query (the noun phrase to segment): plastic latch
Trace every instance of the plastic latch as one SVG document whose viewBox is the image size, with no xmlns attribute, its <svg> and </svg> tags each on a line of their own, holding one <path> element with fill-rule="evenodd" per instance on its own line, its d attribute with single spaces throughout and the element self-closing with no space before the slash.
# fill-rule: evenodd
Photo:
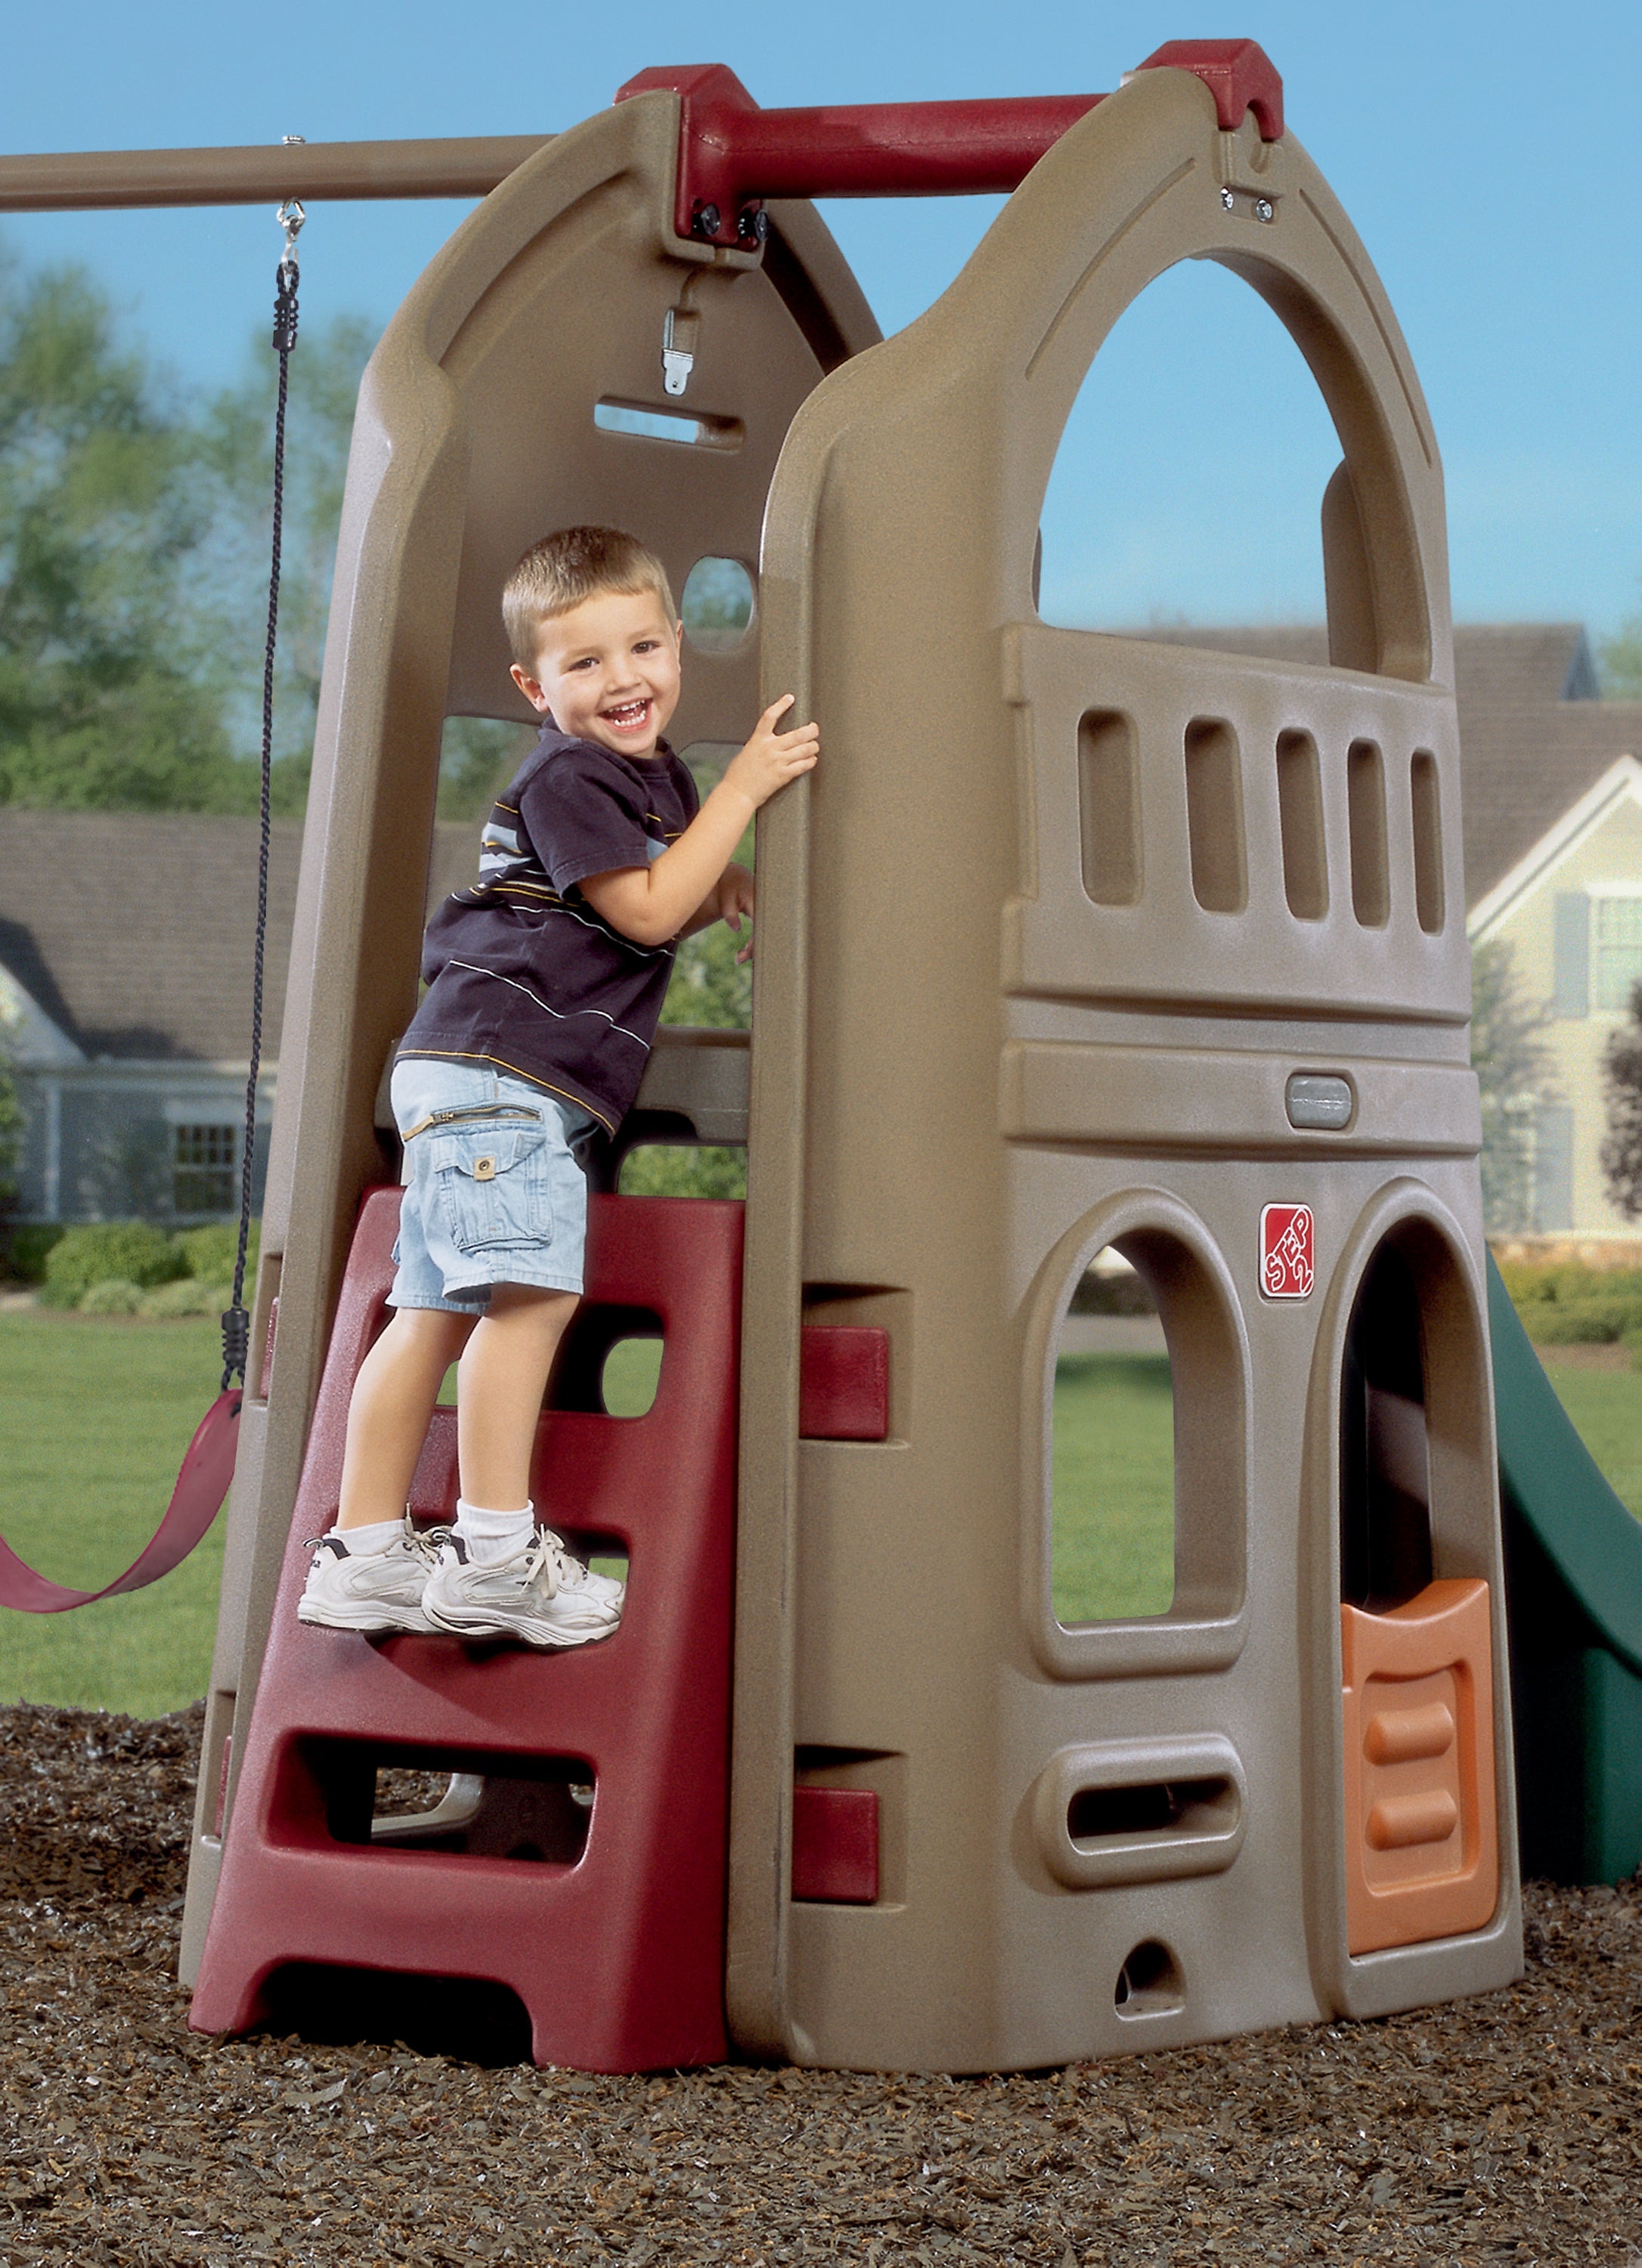
<svg viewBox="0 0 1642 2268">
<path fill-rule="evenodd" d="M 1354 1095 L 1349 1081 L 1339 1076 L 1295 1073 L 1288 1079 L 1285 1091 L 1285 1108 L 1290 1124 L 1296 1130 L 1340 1131 L 1348 1128 L 1354 1112 Z"/>
</svg>

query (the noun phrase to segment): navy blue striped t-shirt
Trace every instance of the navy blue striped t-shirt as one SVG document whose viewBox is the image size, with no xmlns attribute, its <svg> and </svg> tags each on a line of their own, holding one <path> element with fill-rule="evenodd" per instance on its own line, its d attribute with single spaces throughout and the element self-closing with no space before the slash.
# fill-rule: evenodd
<svg viewBox="0 0 1642 2268">
<path fill-rule="evenodd" d="M 422 975 L 429 988 L 397 1052 L 487 1064 L 579 1105 L 613 1133 L 636 1094 L 659 1016 L 676 947 L 637 945 L 605 923 L 576 887 L 588 876 L 653 862 L 684 830 L 699 807 L 694 780 L 664 741 L 652 759 L 634 759 L 560 733 L 549 723 L 520 770 L 494 806 L 483 832 L 479 882 L 445 899 L 425 932 Z"/>
</svg>

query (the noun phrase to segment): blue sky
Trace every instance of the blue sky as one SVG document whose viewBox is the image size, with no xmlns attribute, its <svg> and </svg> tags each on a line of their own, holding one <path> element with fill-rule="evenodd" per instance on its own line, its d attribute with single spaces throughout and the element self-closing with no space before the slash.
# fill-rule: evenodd
<svg viewBox="0 0 1642 2268">
<path fill-rule="evenodd" d="M 1557 10 L 1410 0 L 1126 0 L 1123 3 L 836 0 L 825 6 L 689 11 L 639 0 L 609 10 L 508 0 L 456 10 L 423 0 L 286 0 L 275 9 L 233 0 L 92 0 L 49 14 L 37 4 L 9 21 L 0 145 L 15 151 L 178 145 L 555 130 L 588 114 L 645 64 L 724 60 L 768 106 L 1104 89 L 1168 37 L 1255 36 L 1284 73 L 1289 122 L 1339 193 L 1387 282 L 1430 399 L 1447 469 L 1455 613 L 1462 620 L 1579 617 L 1604 633 L 1642 608 L 1642 10 L 1593 0 Z M 1046 611 L 1065 621 L 1274 620 L 1316 615 L 1322 605 L 1314 504 L 1337 452 L 1294 350 L 1251 294 L 1219 272 L 1194 265 L 1162 280 L 1114 333 L 1070 427 L 1046 513 Z M 13 217 L 0 231 L 26 259 L 79 258 L 104 278 L 133 326 L 189 384 L 236 377 L 265 320 L 277 232 L 266 210 L 220 212 Z M 409 203 L 316 209 L 304 240 L 305 317 L 351 309 L 382 321 L 464 208 Z M 887 329 L 906 321 L 945 287 L 988 222 L 985 201 L 836 204 L 827 213 Z"/>
</svg>

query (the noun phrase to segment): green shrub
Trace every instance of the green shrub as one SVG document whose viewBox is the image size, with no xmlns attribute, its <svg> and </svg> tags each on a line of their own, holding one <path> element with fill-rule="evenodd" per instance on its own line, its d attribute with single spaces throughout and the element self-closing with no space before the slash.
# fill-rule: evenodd
<svg viewBox="0 0 1642 2268">
<path fill-rule="evenodd" d="M 115 1278 L 145 1288 L 179 1277 L 187 1264 L 174 1241 L 150 1222 L 126 1221 L 79 1225 L 68 1228 L 47 1256 L 42 1300 L 47 1306 L 75 1307 L 93 1285 Z"/>
<path fill-rule="evenodd" d="M 38 1284 L 43 1278 L 48 1255 L 66 1232 L 62 1223 L 11 1223 L 0 1236 L 0 1271 L 20 1282 Z"/>
<path fill-rule="evenodd" d="M 231 1287 L 238 1244 L 238 1223 L 217 1222 L 182 1233 L 175 1241 L 184 1256 L 188 1274 L 202 1282 Z M 248 1287 L 254 1280 L 259 1244 L 260 1224 L 253 1220 L 248 1241 L 246 1281 Z"/>
<path fill-rule="evenodd" d="M 135 1282 L 119 1278 L 106 1278 L 88 1287 L 77 1304 L 81 1314 L 98 1315 L 129 1315 L 137 1312 L 144 1300 L 144 1292 Z"/>
<path fill-rule="evenodd" d="M 227 1285 L 186 1276 L 160 1285 L 143 1295 L 138 1311 L 145 1318 L 157 1319 L 219 1315 L 226 1303 Z"/>
<path fill-rule="evenodd" d="M 1591 1294 L 1573 1300 L 1535 1303 L 1525 1311 L 1523 1321 L 1532 1340 L 1548 1345 L 1614 1343 L 1632 1329 L 1642 1329 L 1642 1295 L 1620 1293 L 1605 1296 Z"/>
</svg>

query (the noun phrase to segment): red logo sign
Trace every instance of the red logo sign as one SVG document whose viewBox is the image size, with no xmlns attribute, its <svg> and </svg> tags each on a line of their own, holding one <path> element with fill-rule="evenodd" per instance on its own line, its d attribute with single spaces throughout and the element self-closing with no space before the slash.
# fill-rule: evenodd
<svg viewBox="0 0 1642 2268">
<path fill-rule="evenodd" d="M 1270 1299 L 1302 1299 L 1311 1295 L 1314 1281 L 1313 1214 L 1305 1205 L 1267 1204 L 1262 1211 L 1260 1230 L 1261 1289 Z"/>
</svg>

